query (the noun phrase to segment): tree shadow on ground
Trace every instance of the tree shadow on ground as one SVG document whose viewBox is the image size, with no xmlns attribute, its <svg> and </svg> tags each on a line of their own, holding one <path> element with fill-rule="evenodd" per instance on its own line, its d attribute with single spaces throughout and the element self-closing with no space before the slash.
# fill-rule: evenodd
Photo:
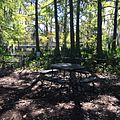
<svg viewBox="0 0 120 120">
<path fill-rule="evenodd" d="M 6 76 L 11 75 L 9 74 L 13 73 L 14 70 L 11 68 L 0 68 L 0 78 Z"/>
<path fill-rule="evenodd" d="M 120 93 L 119 80 L 104 80 L 96 82 L 96 86 L 94 92 L 89 86 L 85 87 L 85 91 L 83 92 L 79 92 L 78 96 L 80 103 L 79 107 L 74 105 L 74 100 L 73 96 L 70 95 L 72 94 L 67 92 L 67 87 L 62 88 L 58 85 L 53 84 L 52 87 L 49 82 L 46 82 L 42 85 L 40 81 L 35 77 L 40 74 L 38 73 L 33 72 L 35 73 L 31 73 L 17 74 L 21 76 L 15 77 L 17 78 L 10 76 L 11 80 L 5 84 L 1 84 L 5 81 L 6 77 L 2 77 L 0 81 L 1 81 L 0 86 L 0 116 L 0 120 L 92 120 L 112 120 L 119 120 L 120 114 L 120 97 Z M 12 81 L 14 82 L 10 83 L 8 83 Z"/>
</svg>

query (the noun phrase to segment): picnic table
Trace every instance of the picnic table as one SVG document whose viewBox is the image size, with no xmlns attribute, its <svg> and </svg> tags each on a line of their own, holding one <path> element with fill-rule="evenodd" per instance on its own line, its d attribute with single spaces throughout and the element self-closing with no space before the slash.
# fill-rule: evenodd
<svg viewBox="0 0 120 120">
<path fill-rule="evenodd" d="M 83 78 L 81 77 L 81 73 L 84 74 L 90 74 L 90 72 L 86 70 L 85 66 L 81 66 L 80 64 L 64 63 L 55 63 L 57 64 L 53 64 L 52 63 L 51 68 L 52 69 L 48 70 L 41 71 L 42 76 L 41 79 L 46 80 L 50 82 L 62 84 L 63 85 L 68 84 L 69 86 L 69 88 L 72 93 L 69 93 L 72 95 L 72 99 L 73 98 L 76 105 L 80 105 L 79 102 L 78 95 L 79 97 L 78 93 L 79 89 L 78 91 L 78 87 L 80 84 L 92 82 L 93 84 L 96 79 L 95 77 L 89 77 L 85 76 L 88 78 Z M 64 72 L 62 72 L 63 74 L 61 78 L 59 74 L 59 72 L 60 74 L 62 70 Z M 53 74 L 49 77 L 48 73 L 49 74 L 51 73 Z M 78 74 L 75 73 L 80 73 L 80 75 L 78 78 Z"/>
</svg>

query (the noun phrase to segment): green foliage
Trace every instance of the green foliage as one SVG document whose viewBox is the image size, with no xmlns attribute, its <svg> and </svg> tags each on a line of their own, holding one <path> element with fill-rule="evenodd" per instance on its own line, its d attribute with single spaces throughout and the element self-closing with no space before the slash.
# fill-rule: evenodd
<svg viewBox="0 0 120 120">
<path fill-rule="evenodd" d="M 40 7 L 44 8 L 49 5 L 52 4 L 53 4 L 54 0 L 43 0 L 42 2 L 42 6 Z"/>
<path fill-rule="evenodd" d="M 14 46 L 18 44 L 18 42 L 22 43 L 23 44 L 28 42 L 29 43 L 33 43 L 33 40 L 35 36 L 35 30 L 34 26 L 35 18 L 35 7 L 34 2 L 31 2 L 31 0 L 0 0 L 0 40 L 1 44 L 6 43 L 10 45 L 13 44 Z M 91 0 L 82 0 L 80 3 L 80 48 L 82 56 L 82 58 L 95 58 L 96 50 L 97 25 L 97 1 Z M 102 6 L 103 6 L 102 10 L 103 22 L 102 35 L 103 45 L 102 43 L 103 51 L 103 58 L 104 58 L 108 59 L 108 63 L 111 64 L 111 65 L 108 65 L 107 69 L 112 69 L 112 61 L 113 57 L 115 58 L 119 58 L 120 56 L 120 46 L 118 43 L 116 51 L 113 56 L 111 49 L 113 29 L 114 9 L 114 2 L 112 1 L 108 1 L 102 0 Z M 40 44 L 41 44 L 47 47 L 50 42 L 55 40 L 55 33 L 54 8 L 53 4 L 54 0 L 40 0 L 39 3 L 38 9 L 39 15 L 39 32 Z M 58 13 L 59 30 L 60 36 L 60 40 L 61 52 L 61 56 L 69 57 L 70 55 L 70 32 L 69 27 L 70 19 L 69 12 L 69 8 L 68 6 L 65 14 L 65 0 L 60 0 L 62 1 L 57 1 L 58 9 L 57 7 Z M 50 52 L 42 52 L 44 53 L 43 57 L 30 61 L 30 65 L 28 62 L 28 66 L 31 68 L 40 69 L 44 68 L 44 69 L 49 67 L 51 63 L 54 63 L 58 61 L 61 62 L 58 57 L 58 55 L 56 55 L 56 50 L 52 51 L 52 56 L 51 53 L 51 49 Z M 67 33 L 66 37 L 66 48 L 63 47 L 64 43 L 64 34 L 65 36 L 64 29 L 64 15 L 67 14 L 67 18 L 66 29 Z M 75 0 L 73 4 L 74 8 L 74 20 L 76 24 L 76 3 L 77 1 Z M 9 54 L 2 48 L 0 48 L 0 54 Z M 6 61 L 9 61 L 13 59 L 16 61 L 15 58 L 11 58 L 7 56 L 5 58 Z M 119 23 L 120 25 L 119 17 L 118 15 L 118 36 L 119 34 L 120 30 Z M 23 52 L 17 52 L 17 54 L 24 55 L 26 54 Z M 118 63 L 116 67 L 119 71 L 119 64 Z M 69 0 L 68 2 L 67 6 L 69 4 Z M 75 23 L 74 26 L 76 27 Z"/>
<path fill-rule="evenodd" d="M 29 69 L 34 70 L 40 70 L 41 68 L 40 64 L 40 60 L 34 60 L 30 62 L 29 65 L 27 65 Z M 27 62 L 27 64 L 28 64 L 28 63 Z"/>
<path fill-rule="evenodd" d="M 5 49 L 2 47 L 0 47 L 0 55 L 2 55 L 6 53 Z"/>
<path fill-rule="evenodd" d="M 30 61 L 30 58 L 27 62 L 27 66 L 29 69 L 36 70 L 44 69 L 48 69 L 53 62 L 53 56 L 54 58 L 52 51 L 44 51 L 44 53 L 42 57 L 37 58 L 33 58 L 33 60 L 31 59 Z"/>
</svg>

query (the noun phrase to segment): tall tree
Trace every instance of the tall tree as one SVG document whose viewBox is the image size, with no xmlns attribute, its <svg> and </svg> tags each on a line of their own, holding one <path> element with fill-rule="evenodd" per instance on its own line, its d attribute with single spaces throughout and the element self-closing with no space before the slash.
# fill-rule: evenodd
<svg viewBox="0 0 120 120">
<path fill-rule="evenodd" d="M 74 37 L 74 31 L 73 18 L 73 0 L 69 0 L 70 10 L 70 34 L 71 48 L 71 57 L 74 57 L 75 56 L 74 52 L 75 48 Z"/>
<path fill-rule="evenodd" d="M 115 6 L 114 19 L 114 26 L 113 37 L 112 48 L 113 53 L 114 52 L 116 48 L 116 44 L 117 30 L 117 22 L 118 8 L 118 0 L 115 1 Z"/>
<path fill-rule="evenodd" d="M 0 25 L 0 42 L 2 45 L 3 41 L 3 34 L 2 36 L 3 32 L 2 34 L 2 29 Z"/>
<path fill-rule="evenodd" d="M 55 23 L 55 34 L 56 32 L 55 36 L 56 34 L 55 40 L 56 38 L 56 48 L 55 51 L 56 49 L 55 53 L 56 55 L 60 55 L 59 44 L 59 28 L 58 19 L 57 15 L 58 17 L 57 10 L 57 0 L 54 0 L 54 9 Z"/>
<path fill-rule="evenodd" d="M 97 0 L 98 6 L 98 12 L 97 25 L 97 52 L 96 50 L 97 54 L 97 57 L 101 57 L 102 55 L 102 5 L 101 0 Z"/>
<path fill-rule="evenodd" d="M 67 1 L 69 0 L 65 0 L 65 6 L 64 10 L 65 8 L 64 13 L 64 35 L 63 48 L 64 54 L 66 57 L 66 53 L 67 43 L 66 39 L 67 41 L 67 33 L 68 35 L 67 30 Z"/>
<path fill-rule="evenodd" d="M 76 21 L 76 56 L 79 57 L 80 57 L 80 44 L 79 31 L 79 23 L 80 9 L 80 0 L 77 0 L 77 12 L 76 16 L 77 14 L 76 18 L 77 16 Z"/>
<path fill-rule="evenodd" d="M 35 5 L 35 25 L 36 39 L 36 52 L 40 53 L 38 52 L 40 52 L 39 41 L 38 27 L 38 0 L 36 0 Z"/>
</svg>

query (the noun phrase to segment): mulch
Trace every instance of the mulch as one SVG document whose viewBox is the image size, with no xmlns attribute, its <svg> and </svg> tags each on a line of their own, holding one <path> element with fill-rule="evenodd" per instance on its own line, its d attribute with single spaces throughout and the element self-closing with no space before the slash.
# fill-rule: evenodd
<svg viewBox="0 0 120 120">
<path fill-rule="evenodd" d="M 62 88 L 62 89 L 57 85 L 52 85 L 48 82 L 47 84 L 47 82 L 42 85 L 40 81 L 37 78 L 39 74 L 39 72 L 35 72 L 28 70 L 18 70 L 14 71 L 5 69 L 7 70 L 0 70 L 0 120 L 119 120 L 120 118 L 120 80 L 118 76 L 108 75 L 107 76 L 103 74 L 101 75 L 106 77 L 107 79 L 100 80 L 95 83 L 95 90 L 93 91 L 90 87 L 84 86 L 84 92 L 79 92 L 79 106 L 74 105 L 74 100 L 73 96 L 72 96 L 66 92 L 66 88 Z"/>
</svg>

